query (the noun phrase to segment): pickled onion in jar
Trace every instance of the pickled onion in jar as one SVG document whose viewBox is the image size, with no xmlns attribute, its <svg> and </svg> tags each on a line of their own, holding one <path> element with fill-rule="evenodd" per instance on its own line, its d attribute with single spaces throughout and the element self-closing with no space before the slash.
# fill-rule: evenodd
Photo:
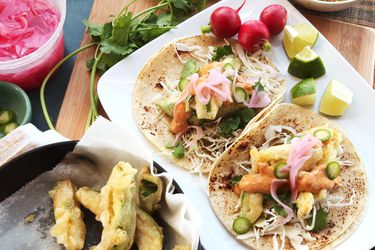
<svg viewBox="0 0 375 250">
<path fill-rule="evenodd" d="M 33 52 L 45 44 L 55 31 L 59 23 L 60 17 L 59 13 L 49 0 L 0 0 L 0 61 L 5 61 L 20 58 Z"/>
<path fill-rule="evenodd" d="M 64 52 L 63 31 L 54 42 L 53 47 L 48 51 L 43 51 L 44 55 L 40 56 L 33 61 L 29 61 L 23 65 L 23 69 L 10 68 L 4 63 L 18 65 L 22 64 L 20 60 L 33 53 L 35 54 L 42 47 L 47 44 L 58 28 L 61 20 L 61 13 L 52 0 L 0 0 L 0 80 L 10 81 L 19 85 L 25 89 L 30 89 L 39 87 L 43 79 L 52 67 L 62 58 Z"/>
</svg>

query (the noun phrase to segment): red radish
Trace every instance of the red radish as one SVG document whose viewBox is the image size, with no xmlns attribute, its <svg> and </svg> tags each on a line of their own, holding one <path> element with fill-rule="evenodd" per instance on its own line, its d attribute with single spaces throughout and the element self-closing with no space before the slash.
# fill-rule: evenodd
<svg viewBox="0 0 375 250">
<path fill-rule="evenodd" d="M 263 23 L 257 20 L 252 20 L 245 22 L 241 27 L 238 34 L 238 36 L 239 44 L 248 52 L 253 53 L 262 48 L 266 50 L 269 50 L 271 46 L 269 42 L 268 42 L 270 38 L 270 33 L 266 25 Z"/>
<path fill-rule="evenodd" d="M 282 32 L 287 22 L 287 11 L 282 5 L 276 4 L 272 4 L 274 5 L 270 5 L 263 10 L 260 16 L 260 21 L 264 23 L 268 28 L 270 32 L 271 35 L 276 35 Z"/>
<path fill-rule="evenodd" d="M 211 26 L 211 30 L 214 35 L 219 38 L 228 38 L 233 36 L 238 33 L 239 30 L 241 26 L 241 19 L 239 15 L 239 12 L 242 8 L 246 2 L 246 0 L 244 0 L 244 1 L 240 7 L 236 10 L 230 7 L 220 7 L 215 10 L 211 15 L 210 20 Z"/>
</svg>

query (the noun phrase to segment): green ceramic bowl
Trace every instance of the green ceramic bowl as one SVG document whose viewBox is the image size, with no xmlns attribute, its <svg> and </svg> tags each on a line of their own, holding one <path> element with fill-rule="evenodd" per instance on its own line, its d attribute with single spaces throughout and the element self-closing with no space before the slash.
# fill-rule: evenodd
<svg viewBox="0 0 375 250">
<path fill-rule="evenodd" d="M 30 101 L 26 93 L 19 87 L 13 84 L 6 82 L 0 81 L 0 109 L 7 109 L 12 111 L 16 114 L 17 118 L 17 122 L 19 125 L 23 125 L 31 121 L 32 110 Z M 0 132 L 0 138 L 3 136 Z"/>
</svg>

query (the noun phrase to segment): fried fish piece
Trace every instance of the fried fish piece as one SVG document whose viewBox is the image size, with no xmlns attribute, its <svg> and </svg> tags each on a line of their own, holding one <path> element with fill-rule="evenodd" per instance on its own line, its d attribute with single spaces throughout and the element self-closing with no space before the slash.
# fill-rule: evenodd
<svg viewBox="0 0 375 250">
<path fill-rule="evenodd" d="M 154 211 L 160 207 L 160 202 L 162 195 L 163 189 L 163 182 L 161 178 L 153 175 L 150 173 L 150 169 L 147 167 L 143 167 L 140 172 L 137 179 L 137 186 L 139 190 L 138 193 L 138 205 L 146 212 L 150 213 Z"/>
<path fill-rule="evenodd" d="M 129 163 L 119 162 L 113 169 L 110 177 L 106 185 L 101 189 L 100 196 L 100 210 L 101 208 L 100 220 L 103 226 L 101 241 L 97 246 L 92 248 L 96 250 L 102 249 L 105 250 L 111 249 L 124 250 L 130 249 L 133 243 L 136 225 L 136 197 L 135 174 L 138 172 Z"/>
<path fill-rule="evenodd" d="M 84 245 L 85 236 L 86 232 L 86 228 L 83 219 L 83 214 L 80 209 L 76 197 L 75 193 L 77 189 L 73 183 L 68 180 L 58 182 L 54 188 L 49 192 L 49 194 L 53 201 L 54 213 L 56 224 L 51 228 L 50 232 L 53 237 L 56 237 L 58 243 L 63 245 L 68 250 L 75 250 L 82 249 Z"/>
<path fill-rule="evenodd" d="M 136 229 L 135 238 L 135 242 L 139 250 L 163 250 L 163 241 L 164 235 L 163 237 L 162 229 L 150 215 L 141 209 L 138 208 L 137 211 Z"/>
<path fill-rule="evenodd" d="M 79 203 L 88 209 L 94 214 L 96 215 L 96 220 L 100 220 L 101 209 L 100 208 L 100 193 L 87 187 L 82 187 L 81 189 L 80 187 L 76 193 L 76 196 Z"/>
</svg>

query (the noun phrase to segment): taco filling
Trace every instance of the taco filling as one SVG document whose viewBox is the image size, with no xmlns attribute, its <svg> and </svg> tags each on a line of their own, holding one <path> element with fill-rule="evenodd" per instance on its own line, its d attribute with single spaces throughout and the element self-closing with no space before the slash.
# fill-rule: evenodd
<svg viewBox="0 0 375 250">
<path fill-rule="evenodd" d="M 333 196 L 329 194 L 335 189 L 339 189 L 342 182 L 340 175 L 341 169 L 350 166 L 352 162 L 341 160 L 343 150 L 341 146 L 342 140 L 342 135 L 338 130 L 329 128 L 326 124 L 297 134 L 294 129 L 286 126 L 271 126 L 266 129 L 265 138 L 266 142 L 258 148 L 253 147 L 250 151 L 250 160 L 239 162 L 236 170 L 230 181 L 233 191 L 238 197 L 238 203 L 233 220 L 233 231 L 237 234 L 237 238 L 241 240 L 255 237 L 258 241 L 260 236 L 269 235 L 275 236 L 273 241 L 279 249 L 277 237 L 281 239 L 281 250 L 284 246 L 286 236 L 295 249 L 304 249 L 303 241 L 314 241 L 315 239 L 310 232 L 316 233 L 326 228 L 330 210 L 344 206 L 350 206 L 356 194 L 353 189 L 349 202 L 343 203 L 344 197 Z"/>
<path fill-rule="evenodd" d="M 169 142 L 166 148 L 170 149 L 174 158 L 179 159 L 186 158 L 190 160 L 196 172 L 201 171 L 200 166 L 205 165 L 211 165 L 234 141 L 250 121 L 263 109 L 272 104 L 273 85 L 277 82 L 282 80 L 280 73 L 273 67 L 261 50 L 250 56 L 239 46 L 228 44 L 216 47 L 212 46 L 205 47 L 196 45 L 192 46 L 182 43 L 174 43 L 175 54 L 183 65 L 180 78 L 160 83 L 162 90 L 152 101 L 157 111 L 165 120 L 170 133 L 174 135 L 174 140 Z"/>
</svg>

